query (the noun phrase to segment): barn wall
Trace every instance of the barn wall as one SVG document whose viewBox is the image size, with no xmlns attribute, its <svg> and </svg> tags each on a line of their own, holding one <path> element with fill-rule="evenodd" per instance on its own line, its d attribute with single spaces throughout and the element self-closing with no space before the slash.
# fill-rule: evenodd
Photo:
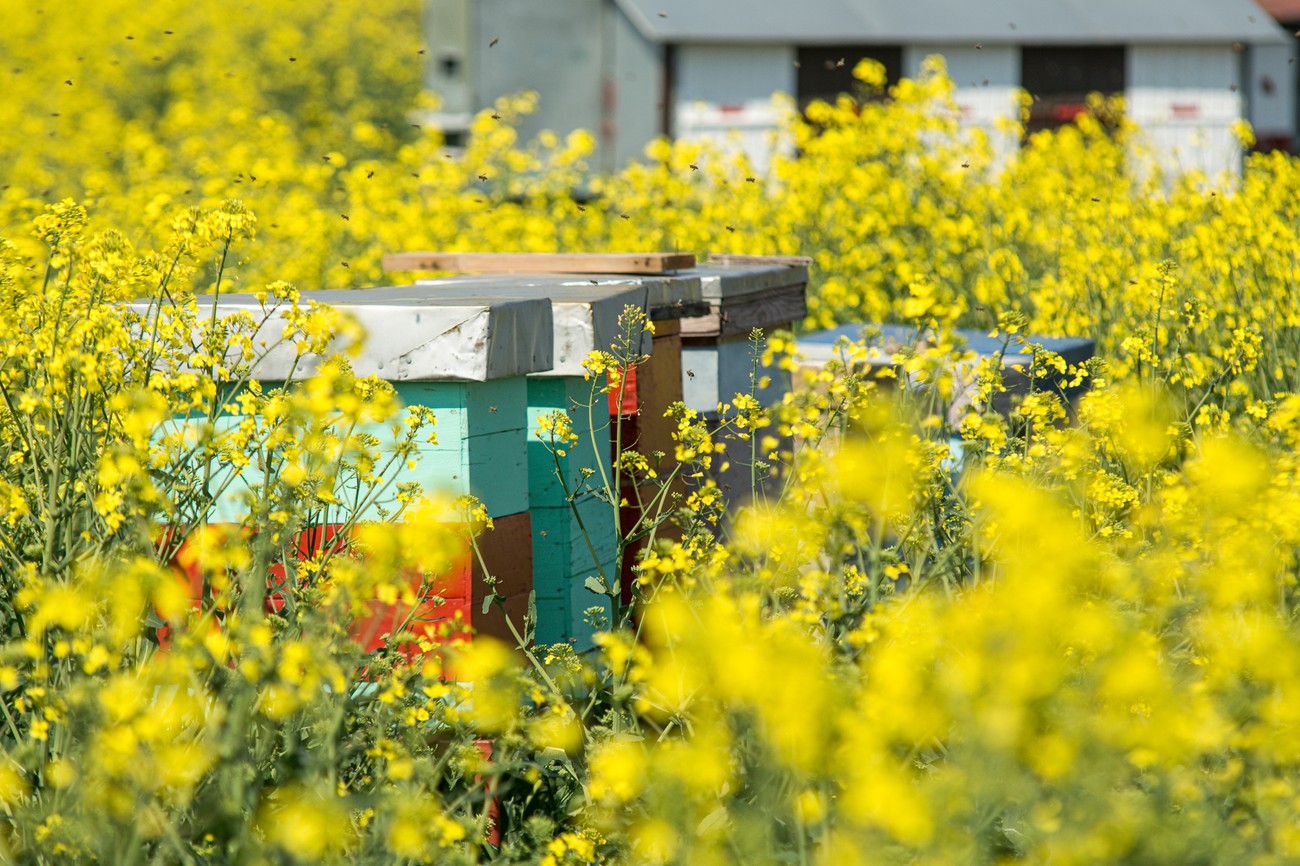
<svg viewBox="0 0 1300 866">
<path fill-rule="evenodd" d="M 741 104 L 752 101 L 767 101 L 774 92 L 793 93 L 795 88 L 795 50 L 789 45 L 681 45 L 677 51 L 676 80 L 679 102 L 701 101 L 722 104 Z"/>
<path fill-rule="evenodd" d="M 1278 140 L 1287 139 L 1294 142 L 1296 135 L 1296 97 L 1294 84 L 1296 75 L 1296 43 L 1292 41 L 1282 45 L 1252 45 L 1247 48 L 1247 68 L 1249 80 L 1248 103 L 1249 118 L 1259 140 L 1263 143 L 1271 139 Z"/>
<path fill-rule="evenodd" d="M 904 75 L 917 77 L 926 58 L 932 55 L 941 55 L 955 87 L 954 99 L 963 123 L 982 130 L 988 135 L 996 159 L 1001 160 L 1014 153 L 1018 145 L 1016 136 L 998 130 L 999 121 L 1018 119 L 1017 94 L 1020 83 L 1020 52 L 1016 45 L 988 45 L 977 49 L 971 45 L 913 45 L 904 48 Z"/>
<path fill-rule="evenodd" d="M 426 88 L 438 94 L 441 100 L 440 109 L 430 122 L 445 130 L 455 131 L 467 127 L 472 112 L 477 106 L 475 67 L 479 59 L 474 33 L 474 19 L 469 0 L 427 0 L 423 21 L 425 39 L 428 47 L 424 78 Z"/>
<path fill-rule="evenodd" d="M 674 65 L 675 103 L 673 116 L 674 134 L 679 139 L 712 141 L 729 150 L 744 152 L 758 172 L 765 170 L 774 147 L 780 112 L 772 103 L 773 93 L 792 94 L 796 87 L 795 47 L 787 45 L 692 45 L 678 46 Z"/>
<path fill-rule="evenodd" d="M 630 160 L 640 157 L 647 143 L 661 134 L 665 76 L 663 47 L 649 42 L 618 9 L 608 9 L 613 50 L 612 90 L 613 110 L 611 135 L 612 145 L 602 157 L 602 168 L 617 169 Z"/>
<path fill-rule="evenodd" d="M 1150 144 L 1154 147 L 1162 165 L 1172 170 L 1198 170 L 1212 177 L 1226 171 L 1240 171 L 1241 150 L 1230 128 L 1232 123 L 1243 116 L 1243 54 L 1229 46 L 1198 46 L 1136 45 L 1128 48 L 1126 101 L 1129 115 L 1142 127 Z"/>
<path fill-rule="evenodd" d="M 479 43 L 473 47 L 479 56 L 478 73 L 480 98 L 486 108 L 498 96 L 532 90 L 539 94 L 537 111 L 520 122 L 519 137 L 529 139 L 545 128 L 564 133 L 580 127 L 596 133 L 600 128 L 602 99 L 602 9 L 605 0 L 546 0 L 545 4 L 529 0 L 475 0 Z M 487 44 L 494 39 L 499 40 L 492 47 Z"/>
</svg>

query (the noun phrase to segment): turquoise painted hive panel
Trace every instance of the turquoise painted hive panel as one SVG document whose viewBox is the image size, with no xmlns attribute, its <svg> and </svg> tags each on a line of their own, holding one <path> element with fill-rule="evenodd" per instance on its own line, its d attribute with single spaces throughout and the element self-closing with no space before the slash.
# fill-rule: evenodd
<svg viewBox="0 0 1300 866">
<path fill-rule="evenodd" d="M 571 495 L 583 488 L 600 487 L 611 475 L 609 419 L 605 395 L 598 391 L 594 393 L 590 382 L 580 378 L 564 377 L 560 378 L 529 378 L 528 383 L 528 457 L 530 502 L 536 506 L 562 505 L 567 499 L 566 488 Z M 550 436 L 541 431 L 543 419 L 558 411 L 565 412 L 577 441 L 558 448 L 564 452 L 561 456 Z M 583 473 L 590 470 L 589 478 Z"/>
<path fill-rule="evenodd" d="M 390 486 L 384 496 L 357 512 L 342 501 L 338 509 L 341 517 L 354 515 L 359 520 L 381 520 L 396 509 L 397 482 L 418 482 L 427 494 L 472 495 L 479 499 L 492 517 L 523 513 L 529 509 L 526 410 L 527 381 L 523 376 L 486 382 L 438 382 L 394 383 L 404 406 L 428 406 L 434 413 L 436 442 L 420 441 L 410 459 L 412 466 L 395 460 L 383 475 Z M 247 513 L 246 498 L 263 482 L 263 472 L 253 463 L 239 469 L 220 461 L 213 469 L 213 489 L 223 489 L 210 519 L 216 522 L 240 522 Z M 370 423 L 358 430 L 377 439 L 381 467 L 386 466 L 398 443 L 391 424 Z M 218 428 L 233 428 L 250 419 L 232 414 L 217 420 Z"/>
<path fill-rule="evenodd" d="M 610 614 L 607 598 L 586 588 L 587 578 L 600 577 L 612 582 L 617 579 L 616 560 L 618 547 L 617 512 L 614 506 L 590 493 L 576 499 L 574 505 L 533 506 L 534 586 L 540 606 L 544 600 L 561 615 L 545 621 L 539 616 L 538 641 L 545 643 L 564 641 L 575 642 L 581 648 L 589 648 L 593 628 L 584 621 L 584 611 L 593 606 L 605 607 L 606 622 Z"/>
</svg>

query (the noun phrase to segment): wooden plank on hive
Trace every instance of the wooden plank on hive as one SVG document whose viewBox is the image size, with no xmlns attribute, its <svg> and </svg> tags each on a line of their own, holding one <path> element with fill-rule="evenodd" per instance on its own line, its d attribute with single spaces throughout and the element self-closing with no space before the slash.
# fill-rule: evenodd
<svg viewBox="0 0 1300 866">
<path fill-rule="evenodd" d="M 791 267 L 807 267 L 813 265 L 813 258 L 808 256 L 754 255 L 724 254 L 710 254 L 707 260 L 709 264 L 715 264 L 731 266 L 746 265 L 783 265 Z"/>
<path fill-rule="evenodd" d="M 410 252 L 385 255 L 381 261 L 385 271 L 436 271 L 470 273 L 603 273 L 656 274 L 692 268 L 697 263 L 693 253 L 464 253 L 441 252 Z"/>
</svg>

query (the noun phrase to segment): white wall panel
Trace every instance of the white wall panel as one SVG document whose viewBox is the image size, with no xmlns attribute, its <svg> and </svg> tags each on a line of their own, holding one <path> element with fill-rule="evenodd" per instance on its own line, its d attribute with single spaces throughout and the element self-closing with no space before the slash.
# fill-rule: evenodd
<svg viewBox="0 0 1300 866">
<path fill-rule="evenodd" d="M 1213 177 L 1225 171 L 1239 171 L 1242 152 L 1229 127 L 1243 115 L 1243 54 L 1226 45 L 1161 46 L 1139 45 L 1128 49 L 1126 102 L 1129 115 L 1145 132 L 1159 163 L 1167 168 L 1182 171 L 1197 170 Z"/>
</svg>

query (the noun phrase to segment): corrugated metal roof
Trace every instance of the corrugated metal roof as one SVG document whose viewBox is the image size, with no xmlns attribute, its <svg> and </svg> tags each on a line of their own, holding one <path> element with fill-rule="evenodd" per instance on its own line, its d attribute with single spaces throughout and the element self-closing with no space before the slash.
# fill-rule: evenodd
<svg viewBox="0 0 1300 866">
<path fill-rule="evenodd" d="M 615 0 L 646 37 L 662 43 L 720 42 L 798 44 L 804 45 L 860 43 L 917 44 L 986 42 L 996 44 L 1085 44 L 1281 42 L 1286 33 L 1252 0 L 974 0 Z"/>
</svg>

